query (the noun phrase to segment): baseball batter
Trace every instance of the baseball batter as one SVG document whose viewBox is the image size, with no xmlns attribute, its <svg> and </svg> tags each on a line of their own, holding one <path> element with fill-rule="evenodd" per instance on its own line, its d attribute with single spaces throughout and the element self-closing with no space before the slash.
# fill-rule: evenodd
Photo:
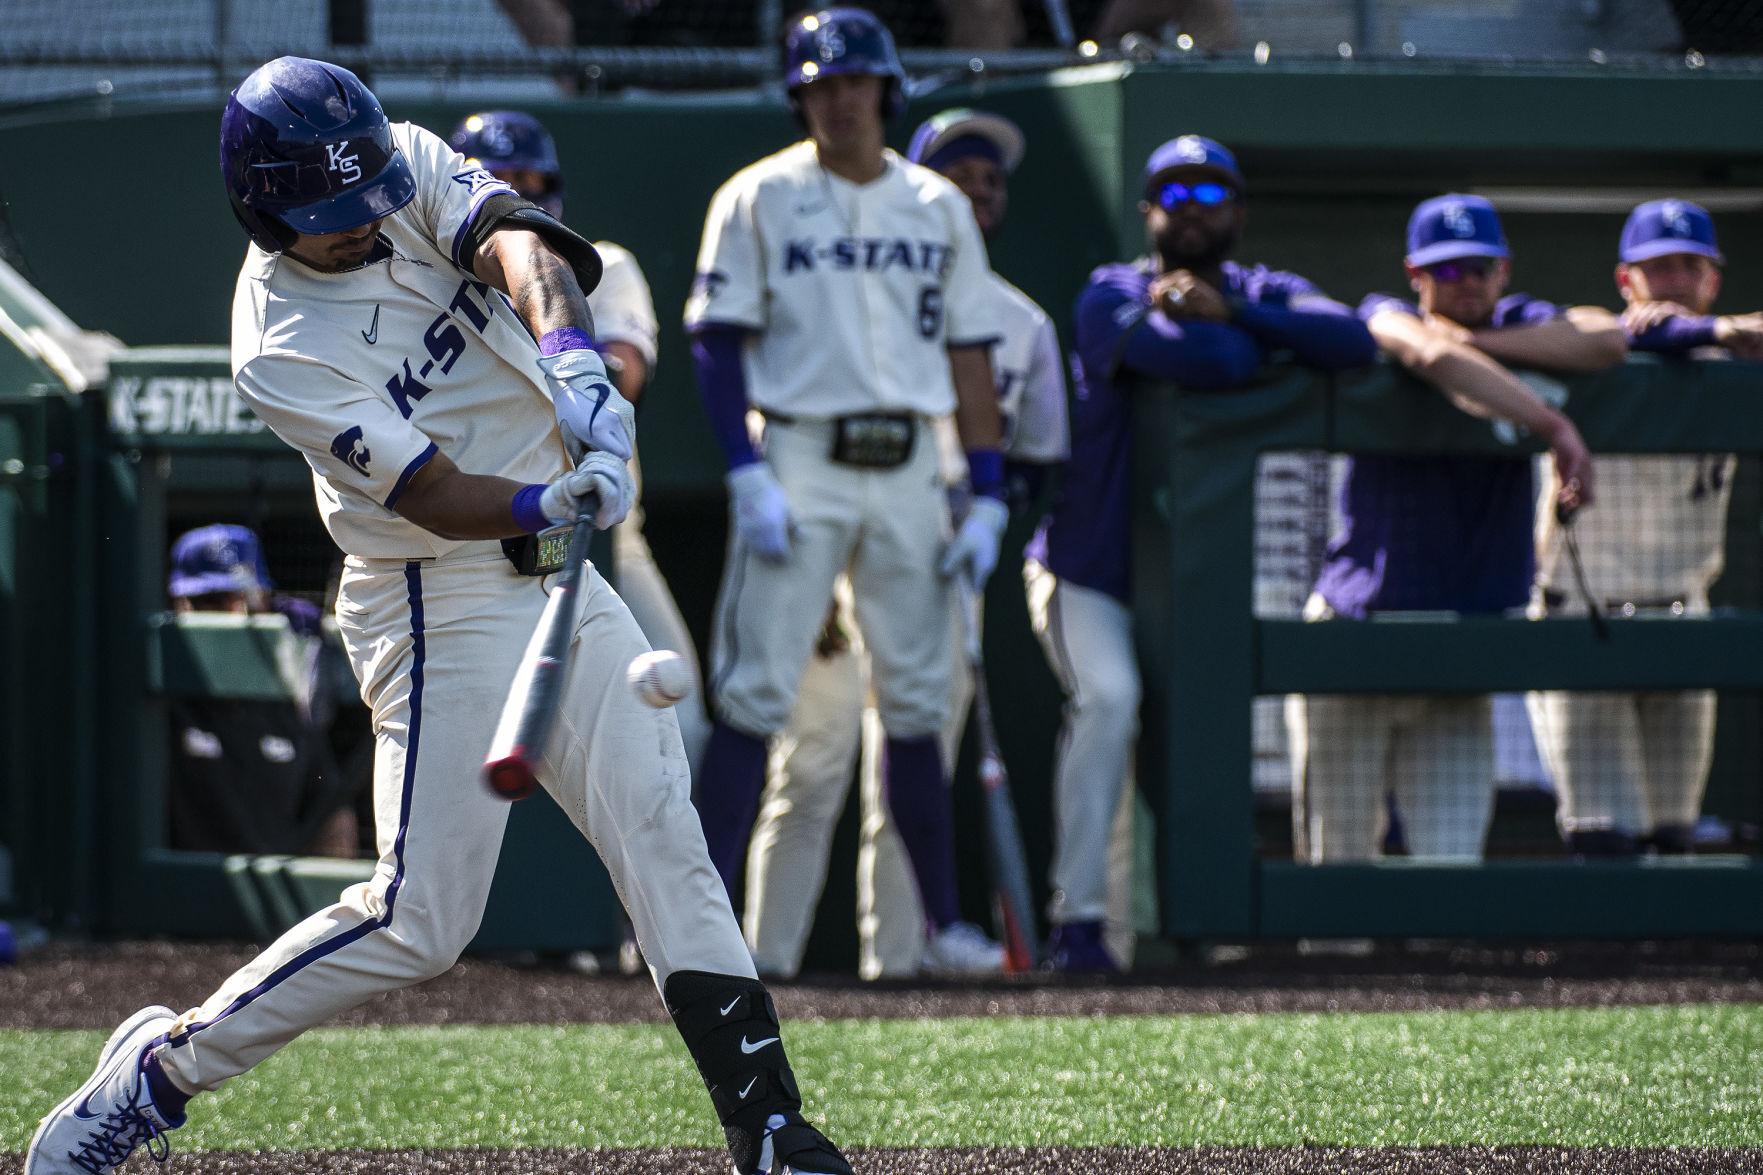
<svg viewBox="0 0 1763 1175">
<path fill-rule="evenodd" d="M 141 1143 L 163 1158 L 166 1133 L 184 1123 L 186 1102 L 252 1067 L 303 1032 L 379 993 L 445 972 L 478 929 L 509 809 L 478 780 L 504 695 L 545 602 L 544 569 L 558 562 L 536 536 L 589 511 L 600 529 L 616 524 L 629 506 L 632 416 L 592 349 L 585 295 L 601 271 L 592 247 L 420 126 L 389 124 L 374 96 L 349 72 L 322 62 L 282 57 L 253 72 L 230 97 L 222 122 L 221 163 L 236 215 L 253 239 L 235 290 L 232 355 L 238 392 L 311 466 L 321 515 L 346 557 L 336 616 L 377 733 L 375 800 L 380 858 L 375 877 L 292 929 L 200 1005 L 180 1015 L 152 1006 L 130 1018 L 107 1043 L 92 1077 L 42 1121 L 25 1162 L 29 1174 L 113 1171 Z M 707 1084 L 738 1172 L 851 1172 L 838 1150 L 804 1120 L 772 1001 L 757 979 L 690 807 L 687 767 L 673 713 L 645 706 L 623 681 L 626 664 L 649 648 L 621 601 L 590 567 L 555 732 L 540 765 L 540 781 L 598 850 L 627 908 L 664 1000 Z"/>
<path fill-rule="evenodd" d="M 693 641 L 644 535 L 639 459 L 633 454 L 630 465 L 638 493 L 626 518 L 613 529 L 613 584 L 653 648 L 678 652 L 693 675 L 692 691 L 674 706 L 689 761 L 696 776 L 709 727 L 698 676 L 698 659 Z M 658 357 L 658 324 L 647 279 L 632 253 L 618 245 L 601 239 L 593 244 L 604 265 L 600 283 L 587 297 L 595 328 L 594 339 L 622 396 L 637 405 L 653 375 Z M 475 113 L 462 120 L 448 139 L 454 149 L 560 221 L 563 217 L 564 183 L 554 140 L 538 119 L 521 111 Z"/>
<path fill-rule="evenodd" d="M 1372 334 L 1389 357 L 1475 415 L 1494 417 L 1522 426 L 1549 445 L 1563 474 L 1557 501 L 1569 510 L 1591 501 L 1593 472 L 1583 440 L 1567 418 L 1539 398 L 1506 364 L 1560 371 L 1594 371 L 1621 361 L 1626 349 L 1615 317 L 1597 307 L 1559 307 L 1523 294 L 1506 294 L 1510 252 L 1496 209 L 1482 197 L 1449 193 L 1420 203 L 1409 217 L 1405 269 L 1417 302 L 1372 294 L 1359 308 Z M 1440 860 L 1476 861 L 1482 853 L 1494 801 L 1494 732 L 1486 695 L 1294 695 L 1287 702 L 1292 751 L 1295 856 L 1309 863 L 1355 862 L 1380 856 L 1393 794 L 1410 856 Z M 1528 458 L 1354 456 L 1350 460 L 1340 496 L 1342 521 L 1305 612 L 1308 619 L 1363 619 L 1375 613 L 1441 610 L 1484 615 L 1524 606 L 1532 577 L 1533 476 Z"/>
<path fill-rule="evenodd" d="M 903 71 L 887 29 L 867 10 L 832 8 L 799 17 L 786 36 L 787 88 L 809 137 L 738 172 L 717 191 L 707 215 L 693 292 L 686 310 L 706 406 L 730 469 L 733 533 L 718 605 L 710 684 L 717 712 L 698 798 L 713 859 L 732 893 L 737 888 L 761 793 L 768 739 L 784 728 L 839 574 L 849 572 L 885 731 L 889 804 L 910 858 L 936 956 L 955 969 L 994 965 L 997 948 L 958 916 L 947 771 L 937 741 L 948 701 L 953 651 L 942 623 L 956 574 L 982 585 L 995 564 L 1006 512 L 998 408 L 988 349 L 1000 334 L 984 246 L 969 203 L 949 181 L 884 149 L 884 120 L 903 106 Z M 975 502 L 952 539 L 931 421 L 953 412 L 969 459 Z M 762 454 L 751 442 L 744 420 L 750 404 L 766 417 Z"/>
<path fill-rule="evenodd" d="M 910 976 L 938 961 L 926 957 L 922 914 L 905 857 L 881 796 L 881 722 L 865 699 L 869 669 L 860 635 L 842 641 L 823 637 L 806 671 L 787 730 L 773 745 L 768 783 L 750 850 L 744 927 L 761 974 L 793 975 L 798 970 L 825 875 L 832 838 L 861 749 L 863 810 L 857 902 L 861 974 L 869 978 Z M 1033 300 L 994 272 L 988 277 L 997 301 L 1002 337 L 991 353 L 1003 426 L 1005 465 L 1013 506 L 1035 498 L 1048 466 L 1063 460 L 1069 443 L 1062 357 L 1053 323 Z M 1026 142 L 1019 126 L 1000 115 L 952 108 L 923 123 L 913 134 L 906 158 L 946 175 L 969 199 L 982 235 L 989 241 L 1001 227 L 1008 205 L 1008 177 L 1021 162 Z M 966 657 L 956 658 L 945 719 L 939 738 L 944 764 L 955 764 L 973 690 Z M 938 421 L 950 491 L 964 499 L 967 477 L 950 421 Z M 952 592 L 948 639 L 958 648 L 964 646 L 966 601 Z M 848 581 L 838 589 L 840 633 L 853 633 Z"/>
<path fill-rule="evenodd" d="M 1558 821 L 1569 846 L 1583 855 L 1632 854 L 1648 843 L 1663 853 L 1689 850 L 1712 757 L 1717 697 L 1712 690 L 1534 694 L 1527 698 L 1543 756 L 1559 789 Z M 1692 617 L 1707 615 L 1710 587 L 1723 568 L 1726 520 L 1735 460 L 1729 453 L 1675 456 L 1600 456 L 1593 459 L 1600 499 L 1572 517 L 1587 586 L 1598 606 L 1620 616 Z M 1763 315 L 1711 315 L 1720 288 L 1722 259 L 1710 214 L 1694 203 L 1667 198 L 1635 207 L 1622 232 L 1615 280 L 1627 306 L 1622 318 L 1631 349 L 1673 356 L 1763 358 Z M 1532 605 L 1539 614 L 1583 614 L 1586 608 L 1564 556 L 1564 531 L 1552 510 L 1538 510 L 1538 581 Z"/>
</svg>

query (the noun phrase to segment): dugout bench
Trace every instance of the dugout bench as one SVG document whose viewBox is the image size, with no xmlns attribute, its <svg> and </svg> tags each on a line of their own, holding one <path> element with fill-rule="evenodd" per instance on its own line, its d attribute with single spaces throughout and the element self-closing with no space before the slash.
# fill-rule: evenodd
<svg viewBox="0 0 1763 1175">
<path fill-rule="evenodd" d="M 256 420 L 233 392 L 226 352 L 221 348 L 144 348 L 114 359 L 106 399 L 104 512 L 123 521 L 106 536 L 99 579 L 114 594 L 101 611 L 118 625 L 102 686 L 113 702 L 105 712 L 125 716 L 107 738 L 97 806 L 110 826 L 101 834 L 109 848 L 96 921 L 109 931 L 268 939 L 333 900 L 344 886 L 372 877 L 374 860 L 185 852 L 166 848 L 168 770 L 166 697 L 196 696 L 291 700 L 297 687 L 289 653 L 293 639 L 285 618 L 165 612 L 165 557 L 172 531 L 193 520 L 241 522 L 259 529 L 291 516 L 312 518 L 311 476 L 303 460 Z M 471 949 L 563 951 L 616 947 L 620 937 L 616 898 L 598 857 L 546 794 L 514 806 L 484 921 Z M 328 660 L 342 673 L 333 690 L 345 720 L 367 721 L 341 655 Z M 602 542 L 593 553 L 603 567 L 611 544 Z M 327 642 L 337 640 L 327 620 Z"/>
<path fill-rule="evenodd" d="M 1453 409 L 1441 395 L 1387 366 L 1339 376 L 1287 370 L 1250 389 L 1220 393 L 1150 388 L 1135 403 L 1134 603 L 1145 694 L 1140 773 L 1159 818 L 1158 855 L 1163 932 L 1176 941 L 1311 936 L 1568 938 L 1763 935 L 1763 862 L 1749 855 L 1725 854 L 1588 863 L 1565 858 L 1443 865 L 1393 859 L 1366 865 L 1303 865 L 1258 854 L 1251 777 L 1251 699 L 1289 693 L 1471 693 L 1545 688 L 1590 689 L 1763 688 L 1763 616 L 1755 607 L 1669 622 L 1611 617 L 1609 640 L 1599 641 L 1584 617 L 1537 620 L 1441 616 L 1317 622 L 1256 618 L 1253 601 L 1256 459 L 1265 452 L 1522 455 L 1539 446 Z M 1741 363 L 1686 363 L 1637 357 L 1610 372 L 1568 379 L 1566 409 L 1595 453 L 1763 452 L 1763 366 Z M 1723 705 L 1718 737 L 1754 808 L 1759 766 L 1755 707 L 1732 713 Z"/>
</svg>

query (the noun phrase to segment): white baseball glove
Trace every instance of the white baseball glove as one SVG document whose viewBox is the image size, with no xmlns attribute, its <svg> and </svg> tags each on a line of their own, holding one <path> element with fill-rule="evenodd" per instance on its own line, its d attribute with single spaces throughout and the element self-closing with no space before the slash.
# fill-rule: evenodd
<svg viewBox="0 0 1763 1175">
<path fill-rule="evenodd" d="M 949 576 L 964 572 L 975 591 L 983 590 L 987 580 L 997 564 L 1002 534 L 1008 521 L 1008 511 L 1003 503 L 992 497 L 980 496 L 974 499 L 965 518 L 944 553 L 941 565 L 942 575 Z"/>
<path fill-rule="evenodd" d="M 754 462 L 735 469 L 727 475 L 726 482 L 733 500 L 734 523 L 739 540 L 767 560 L 780 561 L 789 556 L 793 527 L 787 494 L 770 469 L 762 462 Z"/>
<path fill-rule="evenodd" d="M 622 521 L 630 508 L 634 494 L 634 484 L 624 459 L 610 452 L 590 451 L 583 455 L 575 469 L 548 484 L 539 499 L 540 509 L 551 522 L 558 524 L 574 523 L 582 512 L 591 510 L 595 529 L 606 530 Z"/>
<path fill-rule="evenodd" d="M 634 451 L 635 419 L 634 409 L 613 386 L 601 357 L 590 349 L 576 349 L 540 357 L 537 362 L 551 387 L 556 414 L 574 457 L 583 448 L 610 453 L 627 461 Z"/>
</svg>

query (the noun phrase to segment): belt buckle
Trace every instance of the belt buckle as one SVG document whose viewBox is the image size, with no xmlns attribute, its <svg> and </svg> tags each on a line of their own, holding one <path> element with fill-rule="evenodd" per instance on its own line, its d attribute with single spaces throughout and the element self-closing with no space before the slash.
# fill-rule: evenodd
<svg viewBox="0 0 1763 1175">
<path fill-rule="evenodd" d="M 915 421 L 910 415 L 889 413 L 851 414 L 836 418 L 832 459 L 839 463 L 866 468 L 893 468 L 905 463 L 912 453 L 915 437 Z"/>
</svg>

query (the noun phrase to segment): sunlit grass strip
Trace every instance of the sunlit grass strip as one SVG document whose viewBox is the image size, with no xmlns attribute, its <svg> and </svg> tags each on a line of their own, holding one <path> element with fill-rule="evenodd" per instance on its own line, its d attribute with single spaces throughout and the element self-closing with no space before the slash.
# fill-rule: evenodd
<svg viewBox="0 0 1763 1175">
<path fill-rule="evenodd" d="M 791 1025 L 785 1033 L 812 1112 L 851 1146 L 1123 1145 L 1380 1146 L 1436 1145 L 1763 1146 L 1763 1008 L 1709 1005 L 1654 1008 L 1381 1014 L 841 1021 Z M 191 1125 L 174 1136 L 179 1149 L 717 1146 L 722 1142 L 705 1094 L 671 1029 L 653 1026 L 492 1026 L 316 1031 L 256 1070 L 192 1104 Z M 103 1033 L 0 1032 L 0 1151 L 23 1151 L 36 1117 L 87 1075 Z"/>
</svg>

